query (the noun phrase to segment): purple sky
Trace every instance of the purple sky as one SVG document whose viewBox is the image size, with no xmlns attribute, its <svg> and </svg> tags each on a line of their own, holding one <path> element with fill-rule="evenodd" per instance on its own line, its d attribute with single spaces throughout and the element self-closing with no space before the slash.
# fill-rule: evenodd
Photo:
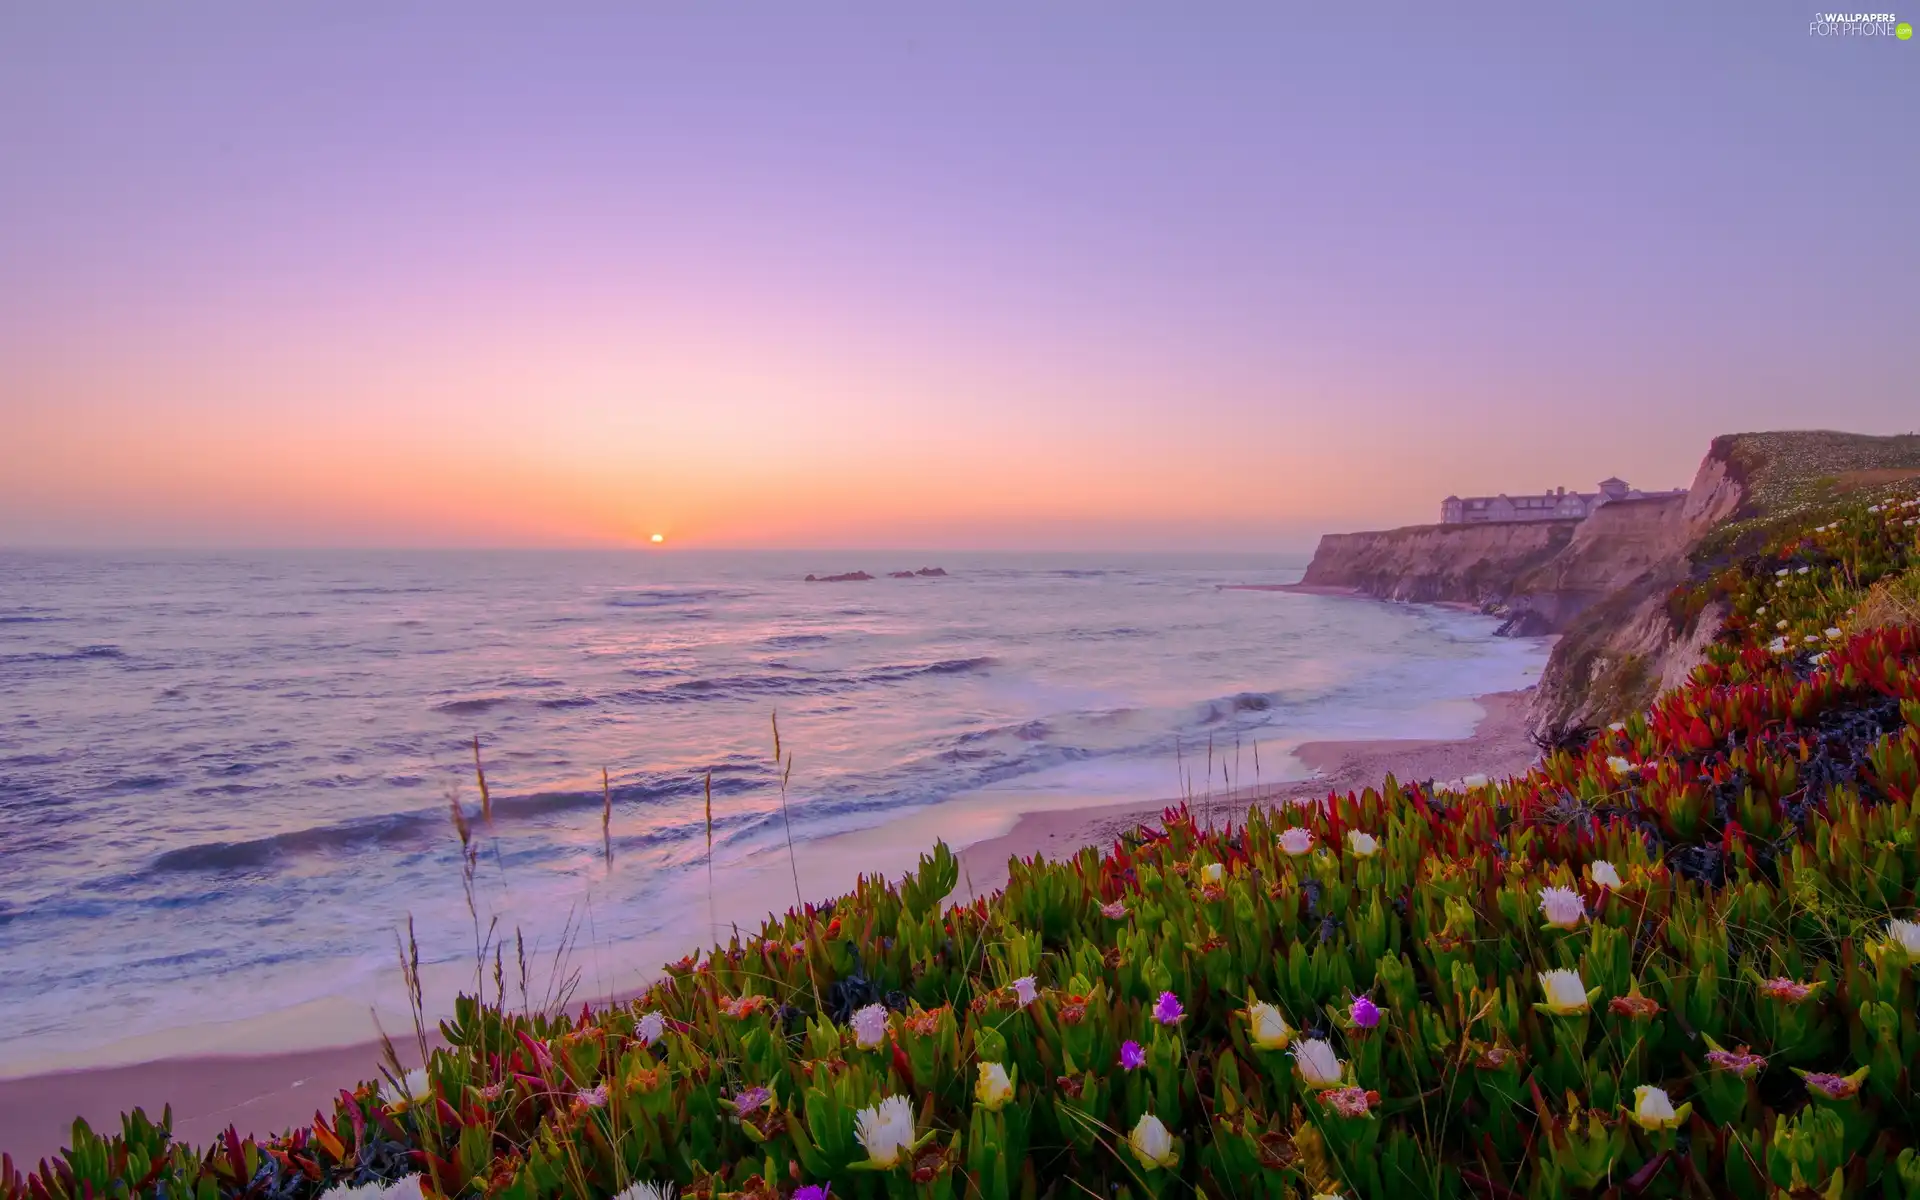
<svg viewBox="0 0 1920 1200">
<path fill-rule="evenodd" d="M 1920 40 L 1809 37 L 1810 8 L 1779 3 L 1519 5 L 771 4 L 419 5 L 48 2 L 0 7 L 0 544 L 593 544 L 668 533 L 672 545 L 1223 546 L 1305 549 L 1321 530 L 1429 521 L 1445 493 L 1580 487 L 1613 473 L 1647 488 L 1685 484 L 1714 433 L 1794 426 L 1894 432 L 1920 427 Z"/>
</svg>

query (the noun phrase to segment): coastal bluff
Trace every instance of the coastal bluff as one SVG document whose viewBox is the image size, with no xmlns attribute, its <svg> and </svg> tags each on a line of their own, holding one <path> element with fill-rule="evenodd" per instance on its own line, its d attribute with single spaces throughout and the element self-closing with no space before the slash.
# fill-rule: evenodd
<svg viewBox="0 0 1920 1200">
<path fill-rule="evenodd" d="M 1696 613 L 1675 614 L 1668 603 L 1674 589 L 1755 551 L 1773 519 L 1920 473 L 1920 439 L 1912 435 L 1884 437 L 1823 431 L 1730 434 L 1715 439 L 1685 492 L 1608 503 L 1581 520 L 1544 520 L 1431 525 L 1323 536 L 1299 586 L 1303 590 L 1343 590 L 1394 601 L 1463 603 L 1507 619 L 1500 632 L 1515 635 L 1560 634 L 1531 702 L 1529 720 L 1541 735 L 1617 717 L 1686 679 L 1721 627 L 1725 611 L 1715 602 Z"/>
</svg>

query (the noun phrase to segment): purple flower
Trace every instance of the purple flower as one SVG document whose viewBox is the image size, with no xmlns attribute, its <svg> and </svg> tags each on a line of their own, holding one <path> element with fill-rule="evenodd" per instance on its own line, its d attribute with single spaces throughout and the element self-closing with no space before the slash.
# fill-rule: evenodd
<svg viewBox="0 0 1920 1200">
<path fill-rule="evenodd" d="M 810 1185 L 799 1188 L 793 1193 L 792 1200 L 829 1200 L 830 1184 L 825 1185 Z"/>
<path fill-rule="evenodd" d="M 1162 992 L 1153 1010 L 1154 1017 L 1161 1024 L 1170 1026 L 1178 1023 L 1184 1016 L 1184 1010 L 1178 997 L 1171 991 Z"/>
<path fill-rule="evenodd" d="M 750 1114 L 768 1103 L 772 1097 L 772 1093 L 765 1087 L 751 1087 L 741 1091 L 733 1098 L 737 1111 L 742 1115 Z"/>
<path fill-rule="evenodd" d="M 1374 1029 L 1379 1023 L 1381 1014 L 1377 1006 L 1367 996 L 1355 996 L 1350 1007 L 1350 1018 L 1355 1026 L 1364 1029 Z"/>
<path fill-rule="evenodd" d="M 1144 1050 L 1137 1041 L 1128 1040 L 1123 1043 L 1120 1051 L 1119 1062 L 1124 1070 L 1131 1071 L 1144 1066 L 1146 1062 L 1146 1056 Z"/>
</svg>

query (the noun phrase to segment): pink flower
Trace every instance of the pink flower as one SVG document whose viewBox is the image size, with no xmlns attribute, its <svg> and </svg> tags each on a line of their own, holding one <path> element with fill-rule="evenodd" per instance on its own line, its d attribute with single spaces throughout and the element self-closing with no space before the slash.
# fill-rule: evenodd
<svg viewBox="0 0 1920 1200">
<path fill-rule="evenodd" d="M 1124 1070 L 1131 1071 L 1144 1066 L 1146 1062 L 1146 1056 L 1142 1047 L 1137 1041 L 1127 1040 L 1123 1044 L 1120 1050 L 1119 1063 Z"/>
<path fill-rule="evenodd" d="M 829 1200 L 830 1184 L 825 1185 L 809 1185 L 798 1189 L 794 1192 L 792 1200 Z"/>
<path fill-rule="evenodd" d="M 592 1089 L 578 1092 L 575 1099 L 579 1102 L 589 1107 L 604 1107 L 607 1101 L 607 1089 L 605 1085 L 601 1084 Z"/>
<path fill-rule="evenodd" d="M 1171 991 L 1162 992 L 1153 1010 L 1154 1018 L 1163 1025 L 1172 1026 L 1182 1020 L 1185 1014 L 1179 998 Z"/>
<path fill-rule="evenodd" d="M 1329 1089 L 1320 1094 L 1320 1099 L 1341 1116 L 1351 1118 L 1366 1117 L 1376 1095 L 1356 1086 Z"/>
<path fill-rule="evenodd" d="M 1350 1007 L 1350 1017 L 1355 1026 L 1364 1029 L 1373 1029 L 1380 1023 L 1381 1012 L 1371 999 L 1365 996 L 1355 996 Z"/>
<path fill-rule="evenodd" d="M 1776 977 L 1763 982 L 1759 989 L 1761 995 L 1769 998 L 1783 1000 L 1790 1003 L 1798 1003 L 1808 998 L 1813 990 L 1812 985 L 1803 984 L 1783 977 Z"/>
<path fill-rule="evenodd" d="M 1766 1065 L 1765 1057 L 1747 1052 L 1745 1046 L 1736 1051 L 1715 1050 L 1707 1053 L 1704 1058 L 1710 1065 L 1718 1069 L 1729 1071 L 1744 1079 L 1750 1078 Z"/>
<path fill-rule="evenodd" d="M 1102 904 L 1100 908 L 1103 915 L 1110 919 L 1118 920 L 1126 917 L 1129 911 L 1123 899 L 1107 904 Z"/>
<path fill-rule="evenodd" d="M 1850 1078 L 1827 1073 L 1807 1073 L 1802 1077 L 1810 1089 L 1829 1099 L 1842 1100 L 1850 1098 L 1859 1092 L 1859 1084 Z"/>
</svg>

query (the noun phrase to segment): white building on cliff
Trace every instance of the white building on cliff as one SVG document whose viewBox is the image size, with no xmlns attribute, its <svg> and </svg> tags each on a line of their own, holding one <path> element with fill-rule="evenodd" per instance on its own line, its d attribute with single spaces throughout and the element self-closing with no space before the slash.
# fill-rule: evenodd
<svg viewBox="0 0 1920 1200">
<path fill-rule="evenodd" d="M 1564 488 L 1538 495 L 1500 495 L 1488 497 L 1447 497 L 1442 503 L 1441 524 L 1569 520 L 1582 520 L 1606 504 L 1618 501 L 1668 497 L 1687 494 L 1685 488 L 1656 492 L 1645 492 L 1633 489 L 1622 479 L 1610 478 L 1599 482 L 1597 493 L 1570 493 Z"/>
</svg>

